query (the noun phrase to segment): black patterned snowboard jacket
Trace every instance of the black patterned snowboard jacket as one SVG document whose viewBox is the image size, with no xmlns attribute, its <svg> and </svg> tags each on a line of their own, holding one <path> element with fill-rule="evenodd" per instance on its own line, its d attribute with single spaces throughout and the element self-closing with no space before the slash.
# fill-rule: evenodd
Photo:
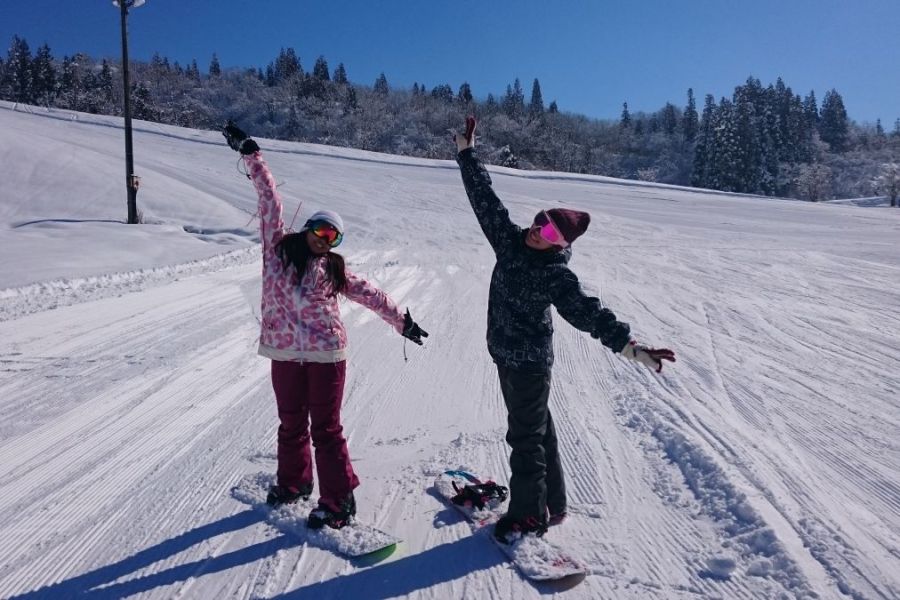
<svg viewBox="0 0 900 600">
<path fill-rule="evenodd" d="M 508 211 L 493 191 L 490 175 L 472 149 L 467 149 L 456 156 L 468 198 L 483 231 L 494 250 L 497 260 L 493 270 L 489 293 L 487 336 L 488 349 L 495 362 L 500 365 L 529 372 L 550 372 L 554 359 L 552 340 L 553 328 L 550 306 L 555 306 L 559 314 L 575 328 L 589 333 L 615 352 L 621 351 L 630 339 L 630 325 L 618 321 L 612 311 L 602 306 L 598 298 L 586 295 L 582 290 L 577 277 L 567 266 L 572 254 L 571 246 L 561 250 L 535 250 L 524 244 L 528 231 L 511 222 Z"/>
</svg>

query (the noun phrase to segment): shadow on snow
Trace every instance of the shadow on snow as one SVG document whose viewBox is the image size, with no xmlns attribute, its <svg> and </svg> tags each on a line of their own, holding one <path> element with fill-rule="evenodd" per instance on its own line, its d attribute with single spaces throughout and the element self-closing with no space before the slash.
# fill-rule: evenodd
<svg viewBox="0 0 900 600">
<path fill-rule="evenodd" d="M 373 600 L 406 596 L 416 591 L 465 577 L 477 571 L 489 569 L 505 561 L 497 549 L 481 536 L 469 535 L 396 560 L 308 585 L 274 597 L 280 599 L 301 599 L 316 598 L 327 599 L 364 597 Z"/>
<path fill-rule="evenodd" d="M 225 533 L 239 530 L 263 520 L 260 515 L 252 510 L 246 510 L 229 517 L 198 527 L 146 549 L 120 561 L 48 586 L 10 598 L 10 600 L 33 600 L 39 598 L 119 598 L 147 591 L 157 587 L 183 581 L 200 574 L 223 571 L 233 567 L 252 562 L 273 554 L 278 550 L 293 545 L 288 536 L 280 536 L 230 553 L 185 564 L 124 582 L 107 585 L 160 561 L 167 559 L 203 541 Z"/>
<path fill-rule="evenodd" d="M 197 527 L 117 562 L 39 589 L 13 596 L 9 600 L 35 600 L 39 598 L 122 598 L 213 573 L 221 572 L 271 556 L 278 551 L 303 543 L 297 537 L 285 534 L 219 556 L 204 558 L 125 581 L 119 580 L 176 555 L 205 540 L 265 521 L 258 512 L 250 509 L 211 523 Z M 491 568 L 506 561 L 489 542 L 476 533 L 417 553 L 373 566 L 365 557 L 349 561 L 356 566 L 364 568 L 282 594 L 277 598 L 321 598 L 358 597 L 359 592 L 372 599 L 402 596 L 446 582 L 465 577 L 477 571 Z"/>
</svg>

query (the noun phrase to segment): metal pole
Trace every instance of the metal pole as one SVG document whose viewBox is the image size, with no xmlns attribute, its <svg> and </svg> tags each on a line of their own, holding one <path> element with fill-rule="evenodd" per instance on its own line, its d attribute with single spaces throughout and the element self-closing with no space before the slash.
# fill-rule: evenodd
<svg viewBox="0 0 900 600">
<path fill-rule="evenodd" d="M 128 47 L 127 28 L 128 0 L 120 0 L 119 4 L 121 16 L 124 98 L 125 145 L 126 161 L 126 172 L 127 206 L 128 211 L 127 224 L 138 224 L 136 200 L 137 189 L 133 163 L 132 131 Z"/>
</svg>

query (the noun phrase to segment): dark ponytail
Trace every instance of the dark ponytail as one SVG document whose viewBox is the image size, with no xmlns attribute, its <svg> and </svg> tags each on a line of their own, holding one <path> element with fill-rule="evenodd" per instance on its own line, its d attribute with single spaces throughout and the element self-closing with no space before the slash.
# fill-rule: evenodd
<svg viewBox="0 0 900 600">
<path fill-rule="evenodd" d="M 286 234 L 276 246 L 275 250 L 285 268 L 292 264 L 297 271 L 299 280 L 301 280 L 308 270 L 311 260 L 318 257 L 310 249 L 306 239 L 306 231 Z M 322 255 L 326 260 L 325 273 L 332 285 L 334 295 L 344 293 L 347 288 L 347 281 L 344 258 L 340 254 L 330 251 Z"/>
</svg>

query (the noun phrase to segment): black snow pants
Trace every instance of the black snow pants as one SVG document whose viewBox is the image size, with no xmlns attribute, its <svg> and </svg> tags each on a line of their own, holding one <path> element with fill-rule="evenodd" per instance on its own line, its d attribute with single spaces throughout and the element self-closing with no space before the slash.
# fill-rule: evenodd
<svg viewBox="0 0 900 600">
<path fill-rule="evenodd" d="M 553 515 L 566 510 L 566 495 L 564 477 L 560 461 L 555 430 L 548 404 L 551 377 L 551 373 L 535 373 L 518 370 L 498 365 L 500 384 L 508 412 L 508 431 L 506 439 L 511 448 L 510 464 L 511 468 L 509 515 L 515 518 L 535 517 L 543 521 L 546 517 L 547 508 Z"/>
</svg>

